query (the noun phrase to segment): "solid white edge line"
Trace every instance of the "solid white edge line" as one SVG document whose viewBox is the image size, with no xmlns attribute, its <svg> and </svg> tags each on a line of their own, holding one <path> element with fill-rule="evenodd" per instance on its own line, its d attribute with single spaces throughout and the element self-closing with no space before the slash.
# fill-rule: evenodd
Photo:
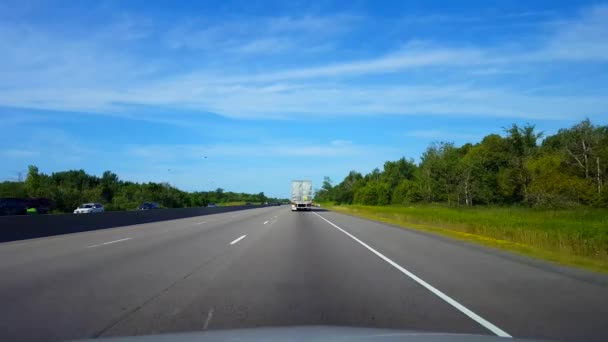
<svg viewBox="0 0 608 342">
<path fill-rule="evenodd" d="M 89 246 L 86 248 L 91 248 L 101 246 L 115 243 L 125 241 L 132 239 L 130 236 L 129 238 L 127 238 L 111 241 L 94 245 Z"/>
<path fill-rule="evenodd" d="M 266 225 L 265 224 L 269 223 L 269 221 L 266 221 L 262 224 Z"/>
<path fill-rule="evenodd" d="M 231 244 L 229 245 L 233 245 L 237 243 L 246 237 L 248 235 L 243 235 L 233 241 L 229 243 Z"/>
<path fill-rule="evenodd" d="M 447 295 L 432 286 L 414 274 L 393 261 L 354 236 L 322 216 L 316 213 L 313 213 L 357 242 L 388 263 L 418 283 L 461 312 L 495 334 L 500 337 L 513 337 L 504 331 L 475 313 Z"/>
</svg>

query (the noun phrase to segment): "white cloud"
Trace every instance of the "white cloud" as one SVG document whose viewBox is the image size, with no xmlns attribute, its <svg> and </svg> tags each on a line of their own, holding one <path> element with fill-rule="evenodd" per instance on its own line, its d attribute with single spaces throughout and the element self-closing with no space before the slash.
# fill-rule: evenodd
<svg viewBox="0 0 608 342">
<path fill-rule="evenodd" d="M 576 21 L 564 22 L 557 25 L 556 32 L 544 49 L 540 51 L 539 58 L 547 60 L 559 60 L 590 61 L 594 60 L 601 61 L 608 61 L 608 5 L 601 5 L 585 10 L 582 19 Z"/>
<path fill-rule="evenodd" d="M 162 145 L 130 146 L 126 148 L 125 153 L 133 157 L 163 161 L 181 160 L 183 161 L 202 160 L 206 157 L 211 158 L 239 157 L 246 158 L 258 158 L 297 157 L 301 156 L 327 158 L 361 156 L 376 154 L 380 151 L 387 151 L 388 149 L 384 147 L 357 145 L 349 141 L 339 140 L 332 141 L 328 144 L 314 144 L 304 140 L 287 141 L 264 143 L 221 144 L 213 145 L 194 145 L 190 144 L 180 145 Z"/>
<path fill-rule="evenodd" d="M 329 143 L 333 146 L 349 146 L 353 144 L 353 142 L 349 140 L 345 140 L 337 139 L 335 140 L 333 140 Z"/>
<path fill-rule="evenodd" d="M 265 38 L 261 39 L 258 39 L 243 43 L 242 45 L 233 48 L 234 51 L 246 54 L 274 54 L 285 51 L 289 50 L 293 47 L 293 43 L 288 40 L 276 38 Z"/>
<path fill-rule="evenodd" d="M 446 140 L 461 139 L 476 139 L 480 137 L 474 134 L 458 132 L 457 131 L 434 129 L 429 129 L 427 130 L 413 130 L 405 132 L 404 136 L 410 137 L 430 139 L 448 141 Z"/>
<path fill-rule="evenodd" d="M 69 39 L 26 25 L 0 25 L 0 92 L 0 105 L 32 108 L 80 111 L 137 118 L 132 104 L 218 113 L 229 117 L 284 119 L 302 115 L 323 116 L 436 114 L 558 119 L 570 118 L 574 114 L 597 116 L 604 114 L 608 104 L 607 97 L 576 94 L 532 95 L 515 87 L 475 85 L 476 76 L 487 78 L 508 73 L 521 66 L 543 65 L 548 61 L 608 61 L 608 45 L 604 42 L 608 33 L 608 6 L 598 6 L 584 12 L 578 20 L 553 26 L 553 34 L 535 48 L 511 46 L 489 48 L 478 46 L 443 46 L 437 43 L 410 42 L 395 51 L 365 59 L 307 65 L 279 70 L 262 66 L 249 70 L 221 62 L 223 53 L 255 54 L 296 53 L 305 40 L 325 32 L 330 36 L 345 31 L 360 18 L 349 16 L 319 17 L 308 16 L 253 19 L 217 24 L 189 22 L 175 27 L 163 38 L 170 48 L 208 49 L 211 60 L 217 57 L 213 69 L 202 60 L 203 69 L 177 72 L 166 69 L 167 62 L 133 55 L 112 44 L 110 32 L 124 32 L 129 41 L 136 41 L 151 34 L 147 31 L 138 36 L 139 26 L 129 17 L 124 22 L 92 35 L 85 40 Z M 143 115 L 161 122 L 180 123 L 180 118 L 168 114 L 162 117 Z M 426 75 L 423 79 L 409 77 L 415 73 Z M 387 75 L 394 79 L 390 83 L 381 78 Z"/>
<path fill-rule="evenodd" d="M 1 151 L 0 152 L 1 157 L 10 158 L 25 159 L 32 158 L 40 156 L 40 152 L 38 151 L 22 149 L 5 149 Z"/>
<path fill-rule="evenodd" d="M 219 55 L 226 52 L 250 55 L 288 52 L 286 51 L 311 52 L 311 48 L 326 45 L 334 37 L 347 31 L 356 21 L 358 17 L 347 15 L 334 15 L 330 16 L 307 16 L 293 17 L 289 16 L 250 18 L 239 18 L 215 23 L 210 19 L 185 21 L 171 28 L 163 35 L 162 40 L 167 47 L 174 49 L 204 50 Z"/>
</svg>

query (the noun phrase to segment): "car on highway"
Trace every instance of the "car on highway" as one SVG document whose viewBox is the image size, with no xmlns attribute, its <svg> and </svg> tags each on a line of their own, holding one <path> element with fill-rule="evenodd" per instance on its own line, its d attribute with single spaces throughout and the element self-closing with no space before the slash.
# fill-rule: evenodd
<svg viewBox="0 0 608 342">
<path fill-rule="evenodd" d="M 96 203 L 84 203 L 74 210 L 73 214 L 81 214 L 96 213 L 100 213 L 105 211 L 105 210 L 102 204 Z"/>
<path fill-rule="evenodd" d="M 27 206 L 27 202 L 25 199 L 17 198 L 0 198 L 0 216 L 13 215 L 26 215 L 28 207 Z"/>
<path fill-rule="evenodd" d="M 212 207 L 216 207 L 218 206 L 214 203 L 209 203 L 207 206 L 207 207 L 212 208 Z"/>
<path fill-rule="evenodd" d="M 144 202 L 139 206 L 138 210 L 145 210 L 160 209 L 160 207 L 157 202 Z"/>
<path fill-rule="evenodd" d="M 51 200 L 47 198 L 30 198 L 26 200 L 28 210 L 28 214 L 48 214 L 51 210 L 55 208 L 55 203 Z"/>
</svg>

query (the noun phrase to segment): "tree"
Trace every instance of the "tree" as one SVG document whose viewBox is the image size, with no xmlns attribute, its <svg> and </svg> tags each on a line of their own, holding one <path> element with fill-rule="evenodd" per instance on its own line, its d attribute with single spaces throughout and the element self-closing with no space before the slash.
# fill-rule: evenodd
<svg viewBox="0 0 608 342">
<path fill-rule="evenodd" d="M 334 187 L 332 186 L 332 182 L 330 178 L 326 176 L 325 175 L 321 189 L 317 189 L 315 192 L 315 201 L 319 202 L 330 201 L 335 201 Z"/>
<path fill-rule="evenodd" d="M 105 171 L 102 176 L 101 181 L 101 196 L 104 202 L 112 202 L 113 197 L 117 190 L 119 186 L 119 180 L 118 176 L 110 171 Z"/>
<path fill-rule="evenodd" d="M 526 166 L 531 177 L 528 202 L 532 205 L 537 206 L 564 207 L 571 206 L 575 204 L 589 204 L 593 196 L 593 189 L 589 185 L 590 181 L 576 176 L 567 170 L 567 163 L 562 153 L 552 153 L 527 161 Z"/>
<path fill-rule="evenodd" d="M 518 202 L 526 200 L 530 183 L 530 177 L 525 166 L 526 162 L 534 155 L 537 149 L 536 141 L 542 136 L 542 133 L 534 133 L 534 125 L 527 125 L 521 128 L 514 123 L 510 128 L 505 130 L 508 135 L 505 140 L 508 151 L 510 155 L 510 161 L 508 165 L 500 170 L 498 174 L 498 185 L 503 196 L 510 202 Z"/>
<path fill-rule="evenodd" d="M 350 171 L 343 181 L 336 187 L 335 192 L 335 196 L 334 198 L 337 203 L 350 204 L 354 202 L 354 196 L 356 191 L 365 185 L 366 182 L 361 174 L 355 171 Z"/>
<path fill-rule="evenodd" d="M 422 200 L 422 197 L 418 185 L 415 181 L 408 179 L 403 179 L 394 189 L 391 196 L 391 204 L 406 204 L 416 202 Z"/>
<path fill-rule="evenodd" d="M 458 175 L 458 162 L 460 151 L 451 143 L 440 142 L 442 143 L 435 143 L 429 146 L 423 155 L 420 167 L 423 170 L 420 181 L 427 201 L 444 200 L 449 204 L 454 200 L 457 195 Z"/>
<path fill-rule="evenodd" d="M 384 170 L 382 173 L 381 180 L 386 183 L 392 188 L 395 188 L 403 179 L 413 180 L 414 178 L 415 171 L 417 167 L 412 159 L 406 160 L 404 157 L 394 162 L 389 161 L 385 162 L 384 166 Z"/>
<path fill-rule="evenodd" d="M 224 201 L 254 201 L 263 202 L 271 200 L 276 201 L 281 199 L 268 199 L 263 192 L 256 195 L 242 193 L 226 192 L 220 188 L 212 192 L 199 192 L 187 193 L 176 188 L 167 183 L 137 183 L 120 180 L 117 175 L 109 171 L 105 171 L 101 178 L 96 176 L 87 174 L 84 170 L 73 170 L 56 172 L 49 176 L 40 172 L 36 166 L 30 166 L 27 179 L 23 182 L 6 182 L 0 183 L 0 197 L 46 197 L 55 202 L 57 210 L 61 212 L 72 212 L 76 206 L 85 202 L 100 202 L 104 204 L 107 210 L 134 210 L 143 202 L 150 201 L 158 202 L 162 207 L 171 208 L 206 205 L 210 198 L 220 198 Z"/>
<path fill-rule="evenodd" d="M 550 152 L 563 153 L 568 167 L 575 175 L 590 181 L 594 188 L 595 196 L 594 202 L 608 204 L 603 199 L 603 192 L 606 174 L 608 170 L 608 126 L 596 126 L 591 123 L 589 118 L 567 129 L 560 129 L 556 135 L 546 138 L 543 144 L 543 151 L 548 153 Z"/>
<path fill-rule="evenodd" d="M 355 193 L 354 198 L 354 203 L 368 205 L 386 205 L 390 203 L 390 189 L 387 184 L 377 181 L 371 181 L 363 187 L 358 189 Z"/>
</svg>

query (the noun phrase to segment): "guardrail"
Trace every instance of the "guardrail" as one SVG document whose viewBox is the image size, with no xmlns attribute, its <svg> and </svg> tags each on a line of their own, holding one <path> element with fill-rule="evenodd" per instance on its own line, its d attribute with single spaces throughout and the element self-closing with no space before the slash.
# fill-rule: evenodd
<svg viewBox="0 0 608 342">
<path fill-rule="evenodd" d="M 0 242 L 4 242 L 65 234 L 147 223 L 177 219 L 219 213 L 258 208 L 263 206 L 257 205 L 214 207 L 210 208 L 202 207 L 192 208 L 160 209 L 140 211 L 118 211 L 90 214 L 67 214 L 20 216 L 0 216 Z"/>
</svg>

